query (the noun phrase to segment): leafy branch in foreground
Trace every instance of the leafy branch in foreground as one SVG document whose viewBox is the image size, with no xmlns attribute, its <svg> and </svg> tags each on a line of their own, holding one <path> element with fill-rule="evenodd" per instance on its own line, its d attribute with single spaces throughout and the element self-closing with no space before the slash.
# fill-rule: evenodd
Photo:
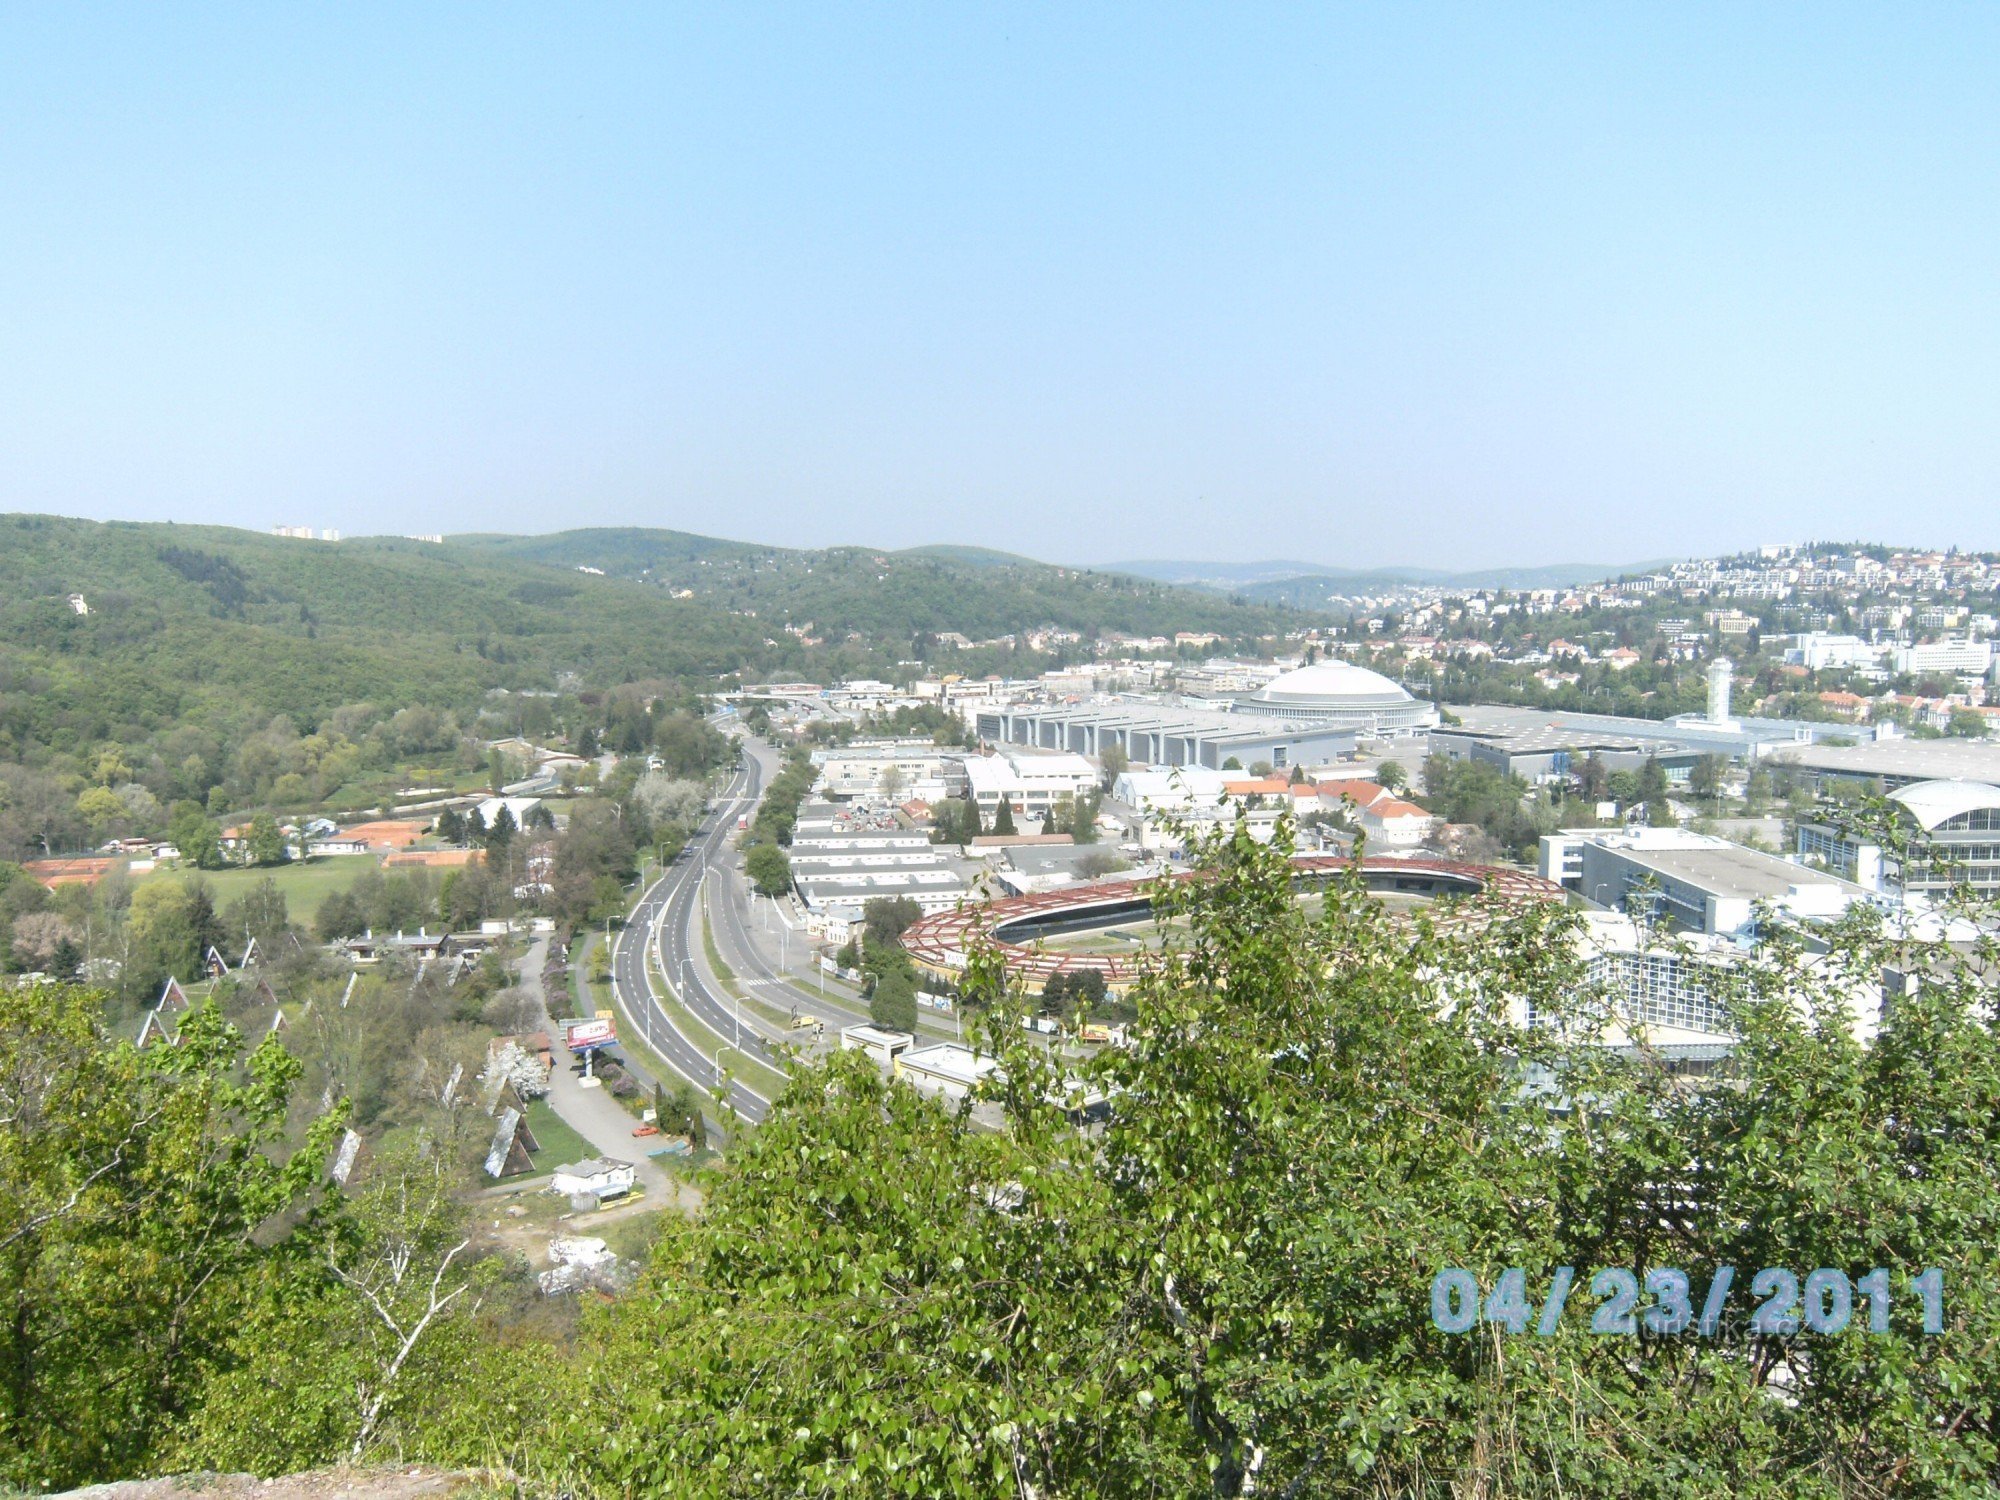
<svg viewBox="0 0 2000 1500">
<path fill-rule="evenodd" d="M 641 1293 L 598 1321 L 577 1407 L 552 1436 L 565 1480 L 606 1492 L 970 1495 L 1974 1494 L 1995 1481 L 1995 1132 L 2000 1096 L 1985 955 L 1910 941 L 1864 916 L 1810 944 L 1781 932 L 1716 980 L 1742 1041 L 1728 1070 L 1690 1086 L 1640 1034 L 1613 1048 L 1614 999 L 1587 983 L 1573 916 L 1556 909 L 1474 923 L 1392 919 L 1353 878 L 1334 882 L 1315 917 L 1299 903 L 1284 851 L 1222 836 L 1201 850 L 1207 877 L 1159 891 L 1173 947 L 1136 993 L 1135 1045 L 1089 1064 L 1083 1082 L 1111 1091 L 1115 1116 L 1099 1133 L 1069 1128 L 1063 1063 L 1027 1043 L 993 964 L 967 976 L 990 1003 L 986 1044 L 1001 1062 L 999 1131 L 841 1057 L 800 1073 L 772 1116 L 712 1186 L 706 1217 L 669 1233 Z M 1756 1333 L 1738 1316 L 1708 1338 L 1596 1338 L 1573 1316 L 1545 1338 L 1443 1334 L 1430 1319 L 1429 1284 L 1440 1267 L 1466 1266 L 1487 1286 L 1512 1265 L 1543 1286 L 1555 1267 L 1684 1267 L 1699 1277 L 1722 1265 L 1940 1267 L 1951 1290 L 1943 1330 L 1825 1339 Z M 1889 965 L 1919 978 L 1866 1036 Z"/>
<path fill-rule="evenodd" d="M 312 1209 L 315 1175 L 340 1125 L 336 1115 L 316 1123 L 297 1152 L 277 1154 L 298 1063 L 273 1039 L 245 1055 L 240 1037 L 210 1005 L 183 1020 L 179 1046 L 146 1050 L 104 1041 L 95 1018 L 102 997 L 58 985 L 0 989 L 0 1281 L 10 1305 L 0 1324 L 0 1478 L 23 1485 L 62 1485 L 80 1477 L 135 1472 L 193 1400 L 205 1363 L 229 1336 L 236 1278 L 265 1253 L 256 1235 L 282 1216 Z"/>
<path fill-rule="evenodd" d="M 2000 1480 L 2000 1095 L 1990 914 L 1967 907 L 1948 928 L 1866 910 L 1809 935 L 1767 923 L 1760 946 L 1703 971 L 1737 1041 L 1718 1069 L 1692 1080 L 1588 978 L 1574 916 L 1556 908 L 1391 917 L 1349 872 L 1303 904 L 1286 853 L 1228 833 L 1200 847 L 1202 877 L 1156 891 L 1167 949 L 1131 995 L 1133 1045 L 1078 1062 L 1030 1041 L 995 956 L 979 954 L 964 978 L 999 1070 L 975 1101 L 927 1099 L 850 1052 L 797 1068 L 771 1116 L 705 1178 L 702 1216 L 668 1221 L 641 1285 L 570 1329 L 498 1255 L 475 1256 L 453 1187 L 485 1128 L 445 1104 L 390 1141 L 338 1197 L 318 1185 L 338 1119 L 288 1120 L 299 1066 L 274 1038 L 253 1050 L 209 1007 L 183 1018 L 180 1046 L 138 1050 L 103 1035 L 93 995 L 53 985 L 0 991 L 0 1481 L 32 1488 L 201 1466 L 282 1472 L 355 1455 L 510 1464 L 538 1485 L 594 1494 L 1030 1496 L 1976 1496 Z M 1910 1314 L 1838 1335 L 1752 1325 L 1748 1287 L 1708 1334 L 1590 1334 L 1585 1304 L 1540 1332 L 1507 1329 L 1507 1307 L 1455 1334 L 1432 1320 L 1435 1273 L 1462 1267 L 1483 1293 L 1516 1267 L 1539 1295 L 1562 1266 L 1644 1274 L 1676 1266 L 1700 1286 L 1732 1267 L 1940 1274 L 1935 1334 Z M 1109 1098 L 1108 1124 L 1074 1123 L 1090 1090 Z"/>
</svg>

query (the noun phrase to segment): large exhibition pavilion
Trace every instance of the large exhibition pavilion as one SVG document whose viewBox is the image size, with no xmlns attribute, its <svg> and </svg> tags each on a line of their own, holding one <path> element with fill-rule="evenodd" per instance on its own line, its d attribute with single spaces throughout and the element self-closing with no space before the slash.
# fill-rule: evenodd
<svg viewBox="0 0 2000 1500">
<path fill-rule="evenodd" d="M 1343 661 L 1331 660 L 1310 664 L 1283 674 L 1261 688 L 1235 699 L 1239 712 L 1296 723 L 1335 726 L 1370 735 L 1390 735 L 1434 727 L 1440 718 L 1432 703 L 1418 699 L 1394 681 L 1374 671 Z"/>
<path fill-rule="evenodd" d="M 1062 704 L 1002 704 L 977 711 L 976 732 L 990 743 L 1026 745 L 1096 757 L 1110 744 L 1120 745 L 1134 764 L 1220 767 L 1232 757 L 1245 766 L 1261 760 L 1277 767 L 1323 763 L 1354 752 L 1358 737 L 1386 737 L 1422 732 L 1439 722 L 1436 708 L 1378 673 L 1343 662 L 1323 662 L 1288 671 L 1253 693 L 1243 694 L 1221 706 L 1135 695 L 1116 695 Z"/>
</svg>

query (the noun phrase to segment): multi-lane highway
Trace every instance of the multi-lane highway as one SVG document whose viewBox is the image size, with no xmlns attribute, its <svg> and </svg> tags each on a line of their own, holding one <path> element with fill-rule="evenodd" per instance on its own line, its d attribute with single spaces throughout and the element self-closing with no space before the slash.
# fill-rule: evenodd
<svg viewBox="0 0 2000 1500">
<path fill-rule="evenodd" d="M 738 1025 L 732 1003 L 711 989 L 693 955 L 699 940 L 693 930 L 702 879 L 719 866 L 738 818 L 756 805 L 762 778 L 757 758 L 749 756 L 683 852 L 644 893 L 614 945 L 612 971 L 614 988 L 621 1010 L 655 1052 L 680 1075 L 707 1091 L 730 1066 L 726 1048 L 721 1059 L 683 1034 L 659 999 L 657 976 L 647 970 L 650 953 L 673 982 L 673 993 L 694 1017 L 719 1036 L 734 1042 Z M 771 1102 L 740 1080 L 732 1079 L 728 1097 L 735 1110 L 747 1120 L 762 1120 Z M 743 1047 L 750 1056 L 768 1060 L 763 1038 L 746 1022 L 742 1029 Z"/>
<path fill-rule="evenodd" d="M 711 1091 L 735 1050 L 782 1072 L 784 1064 L 780 1043 L 798 1039 L 725 994 L 708 963 L 700 924 L 705 906 L 712 914 L 712 939 L 739 986 L 753 989 L 763 1004 L 818 1018 L 831 1030 L 867 1019 L 865 1004 L 784 973 L 756 932 L 732 847 L 737 819 L 754 809 L 776 753 L 744 736 L 742 764 L 683 852 L 642 895 L 613 947 L 613 984 L 622 1013 L 675 1073 Z M 672 994 L 695 1020 L 726 1044 L 719 1061 L 708 1038 L 697 1043 L 660 1002 L 660 975 L 664 973 Z M 770 1101 L 741 1079 L 733 1079 L 729 1097 L 739 1115 L 756 1122 L 766 1115 Z M 792 936 L 804 957 L 805 933 Z"/>
<path fill-rule="evenodd" d="M 745 986 L 753 988 L 763 1003 L 821 1020 L 830 1030 L 868 1020 L 866 1003 L 845 997 L 839 991 L 825 992 L 811 980 L 788 974 L 773 957 L 773 942 L 768 934 L 760 938 L 756 905 L 744 882 L 729 877 L 718 881 L 719 869 L 705 894 L 718 953 Z M 779 761 L 776 752 L 761 743 L 745 740 L 745 754 L 758 768 L 758 775 L 774 774 Z M 789 940 L 794 958 L 804 958 L 809 940 L 803 932 L 794 931 Z M 776 906 L 768 904 L 764 921 L 771 922 Z"/>
</svg>

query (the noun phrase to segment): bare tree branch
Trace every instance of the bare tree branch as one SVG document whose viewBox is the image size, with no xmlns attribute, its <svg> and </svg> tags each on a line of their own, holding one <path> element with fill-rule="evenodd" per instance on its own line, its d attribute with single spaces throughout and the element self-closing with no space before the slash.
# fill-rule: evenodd
<svg viewBox="0 0 2000 1500">
<path fill-rule="evenodd" d="M 328 1263 L 335 1276 L 366 1299 L 398 1344 L 397 1351 L 370 1392 L 365 1386 L 357 1393 L 364 1405 L 349 1460 L 359 1462 L 372 1436 L 391 1390 L 403 1366 L 432 1322 L 469 1288 L 463 1284 L 440 1296 L 442 1283 L 456 1257 L 471 1245 L 468 1237 L 451 1248 L 440 1261 L 429 1287 L 425 1309 L 408 1331 L 372 1287 L 340 1266 L 329 1252 Z M 413 1247 L 406 1240 L 390 1252 L 385 1262 L 391 1267 L 391 1285 L 399 1288 L 408 1267 Z"/>
</svg>

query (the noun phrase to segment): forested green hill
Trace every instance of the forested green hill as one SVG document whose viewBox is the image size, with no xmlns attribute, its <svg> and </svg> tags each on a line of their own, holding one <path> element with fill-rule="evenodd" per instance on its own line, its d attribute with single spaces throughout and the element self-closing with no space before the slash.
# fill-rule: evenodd
<svg viewBox="0 0 2000 1500">
<path fill-rule="evenodd" d="M 0 516 L 0 759 L 14 758 L 39 745 L 71 750 L 105 739 L 132 741 L 173 725 L 243 726 L 286 713 L 308 727 L 339 705 L 355 702 L 461 704 L 494 687 L 553 688 L 560 673 L 598 687 L 642 679 L 707 675 L 760 661 L 765 633 L 754 622 L 618 581 L 572 575 L 458 551 L 393 542 L 309 543 L 223 528 Z M 90 613 L 73 613 L 71 594 L 82 594 Z"/>
<path fill-rule="evenodd" d="M 804 554 L 661 531 L 573 532 L 542 538 L 470 537 L 443 546 L 389 538 L 320 543 L 217 527 L 97 522 L 0 515 L 0 851 L 74 850 L 106 835 L 157 831 L 171 804 L 190 799 L 214 813 L 280 805 L 291 811 L 369 805 L 419 765 L 429 781 L 499 733 L 610 733 L 639 749 L 653 733 L 627 732 L 654 696 L 691 710 L 692 695 L 730 678 L 894 676 L 914 658 L 942 671 L 1037 673 L 1062 658 L 1018 643 L 952 652 L 937 647 L 947 630 L 978 641 L 1053 624 L 1082 638 L 1058 650 L 1083 655 L 1102 632 L 1218 631 L 1234 639 L 1285 626 L 1293 617 L 1159 584 L 982 555 L 972 562 L 841 549 Z M 122 798 L 122 814 L 100 795 L 90 824 L 78 799 L 92 787 Z M 497 701 L 496 689 L 546 696 Z"/>
<path fill-rule="evenodd" d="M 446 548 L 462 555 L 496 556 L 568 567 L 592 567 L 669 591 L 680 591 L 780 624 L 797 624 L 832 643 L 851 634 L 884 641 L 907 641 L 949 630 L 978 641 L 1051 624 L 1092 637 L 1105 630 L 1147 635 L 1188 631 L 1214 632 L 1236 640 L 1296 629 L 1300 617 L 1285 609 L 1248 605 L 1200 591 L 1116 573 L 1048 565 L 983 548 L 928 547 L 902 552 L 853 547 L 807 550 L 752 546 L 673 531 L 621 528 L 571 531 L 536 537 L 453 536 Z"/>
<path fill-rule="evenodd" d="M 712 678 L 721 673 L 825 673 L 894 665 L 918 638 L 953 630 L 977 640 L 1047 624 L 1082 633 L 1205 630 L 1240 636 L 1285 629 L 1292 617 L 1154 583 L 985 556 L 975 562 L 844 549 L 799 553 L 654 530 L 576 531 L 545 537 L 464 536 L 443 547 L 393 539 L 308 542 L 219 527 L 84 521 L 22 515 L 0 517 L 0 760 L 38 744 L 74 749 L 102 739 L 136 739 L 176 723 L 255 724 L 285 712 L 308 726 L 345 702 L 463 704 L 491 688 L 603 687 L 639 680 Z M 827 643 L 820 653 L 778 627 L 794 621 Z M 90 613 L 73 613 L 69 595 L 82 594 Z"/>
</svg>

